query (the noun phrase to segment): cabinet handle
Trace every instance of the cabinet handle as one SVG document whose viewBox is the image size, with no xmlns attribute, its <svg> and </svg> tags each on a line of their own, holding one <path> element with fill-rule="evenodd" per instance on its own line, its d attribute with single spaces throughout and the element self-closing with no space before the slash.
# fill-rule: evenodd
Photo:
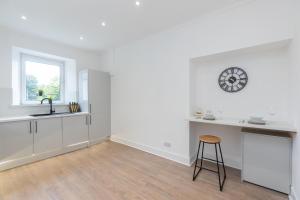
<svg viewBox="0 0 300 200">
<path fill-rule="evenodd" d="M 92 116 L 90 114 L 90 126 L 92 123 Z"/>
<path fill-rule="evenodd" d="M 90 103 L 89 106 L 90 113 L 92 113 L 92 105 Z"/>
<path fill-rule="evenodd" d="M 29 128 L 29 132 L 31 135 L 32 131 L 32 121 L 30 121 L 29 126 L 30 126 Z"/>
<path fill-rule="evenodd" d="M 37 120 L 36 122 L 35 120 L 35 132 L 37 135 L 38 129 Z"/>
</svg>

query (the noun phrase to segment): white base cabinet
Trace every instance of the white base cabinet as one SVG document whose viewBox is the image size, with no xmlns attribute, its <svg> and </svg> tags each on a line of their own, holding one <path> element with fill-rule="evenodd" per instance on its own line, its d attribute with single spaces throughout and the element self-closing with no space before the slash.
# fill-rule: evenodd
<svg viewBox="0 0 300 200">
<path fill-rule="evenodd" d="M 291 175 L 291 148 L 292 142 L 291 138 L 259 134 L 249 133 L 243 133 L 243 165 L 242 176 L 243 180 L 281 192 L 288 194 L 290 193 Z"/>
<path fill-rule="evenodd" d="M 71 114 L 59 117 L 37 118 L 30 120 L 26 120 L 7 122 L 0 122 L 0 171 L 51 157 L 86 147 L 89 145 L 89 122 L 90 118 L 88 113 L 80 113 L 76 114 Z"/>
</svg>

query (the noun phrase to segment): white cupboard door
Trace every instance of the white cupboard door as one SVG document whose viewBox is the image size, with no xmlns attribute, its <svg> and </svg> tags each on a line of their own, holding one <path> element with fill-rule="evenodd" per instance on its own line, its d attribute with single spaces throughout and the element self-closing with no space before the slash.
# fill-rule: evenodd
<svg viewBox="0 0 300 200">
<path fill-rule="evenodd" d="M 84 144 L 86 143 L 87 145 L 88 141 L 88 116 L 73 116 L 71 117 L 67 117 L 63 118 L 63 145 L 66 147 L 70 147 Z"/>
<path fill-rule="evenodd" d="M 291 170 L 290 166 L 291 158 L 291 138 L 280 137 L 276 136 L 248 133 L 244 133 L 243 161 L 243 179 L 246 181 L 288 194 L 290 191 L 290 176 Z"/>
<path fill-rule="evenodd" d="M 107 128 L 106 124 L 107 122 L 106 117 L 98 113 L 95 113 L 90 115 L 90 120 L 89 135 L 91 142 L 103 139 L 108 136 L 107 132 Z"/>
<path fill-rule="evenodd" d="M 95 141 L 105 138 L 110 135 L 110 76 L 108 73 L 100 72 L 93 72 L 94 73 L 89 73 L 88 78 L 88 90 L 89 106 L 89 110 L 91 114 L 89 134 L 90 136 L 90 140 Z"/>
<path fill-rule="evenodd" d="M 32 156 L 33 152 L 33 138 L 32 127 L 30 127 L 30 121 L 22 121 L 18 122 L 14 122 L 0 123 L 0 162 L 4 162 L 16 160 Z"/>
<path fill-rule="evenodd" d="M 50 119 L 41 119 L 34 121 L 35 136 L 34 137 L 34 150 L 35 154 L 47 153 L 50 152 L 61 149 L 62 147 L 62 119 L 60 118 L 52 118 Z"/>
</svg>

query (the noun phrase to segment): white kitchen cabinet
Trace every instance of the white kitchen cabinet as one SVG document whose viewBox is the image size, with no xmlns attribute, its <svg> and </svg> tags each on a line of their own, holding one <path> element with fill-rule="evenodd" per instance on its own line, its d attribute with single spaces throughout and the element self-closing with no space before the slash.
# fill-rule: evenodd
<svg viewBox="0 0 300 200">
<path fill-rule="evenodd" d="M 86 147 L 88 147 L 89 141 L 88 133 L 89 119 L 89 113 L 77 113 L 75 114 L 65 114 L 57 116 L 45 117 L 38 117 L 34 118 L 26 116 L 25 117 L 9 118 L 5 121 L 0 121 L 0 171 L 16 167 L 22 165 L 40 160 Z"/>
<path fill-rule="evenodd" d="M 0 163 L 7 163 L 32 156 L 33 152 L 33 133 L 31 123 L 31 121 L 17 121 L 19 122 L 14 122 L 0 123 Z"/>
<path fill-rule="evenodd" d="M 63 143 L 64 147 L 76 148 L 77 147 L 83 147 L 88 145 L 88 116 L 83 115 L 81 116 L 74 116 L 64 117 L 63 120 Z"/>
<path fill-rule="evenodd" d="M 84 70 L 79 73 L 79 102 L 83 111 L 90 113 L 89 120 L 89 139 L 91 144 L 97 143 L 110 136 L 111 128 L 111 116 L 110 112 L 111 107 L 110 100 L 110 77 L 109 73 L 93 70 Z"/>
<path fill-rule="evenodd" d="M 34 153 L 38 155 L 44 153 L 48 153 L 60 150 L 62 147 L 62 118 L 45 118 L 47 119 L 42 119 L 34 120 L 34 130 L 35 134 L 34 135 Z"/>
<path fill-rule="evenodd" d="M 290 193 L 291 175 L 291 146 L 292 142 L 291 138 L 287 137 L 274 136 L 270 135 L 259 134 L 249 133 L 243 133 L 243 167 L 242 174 L 243 180 L 278 191 L 288 194 Z"/>
</svg>

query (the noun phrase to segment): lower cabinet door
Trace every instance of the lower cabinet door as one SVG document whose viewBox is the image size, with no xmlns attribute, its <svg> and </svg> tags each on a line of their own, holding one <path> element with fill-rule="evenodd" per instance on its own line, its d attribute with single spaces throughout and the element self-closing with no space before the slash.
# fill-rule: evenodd
<svg viewBox="0 0 300 200">
<path fill-rule="evenodd" d="M 0 163 L 5 163 L 18 160 L 24 158 L 32 156 L 33 152 L 33 133 L 30 121 L 21 121 L 19 122 L 14 122 L 0 123 Z"/>
<path fill-rule="evenodd" d="M 87 116 L 73 116 L 69 117 L 64 117 L 63 120 L 63 145 L 66 147 L 78 146 L 83 145 L 88 143 L 88 120 Z"/>
<path fill-rule="evenodd" d="M 35 120 L 34 123 L 34 129 L 35 133 L 34 136 L 34 150 L 35 154 L 49 153 L 58 150 L 62 148 L 62 118 L 49 118 L 47 119 L 43 119 Z"/>
<path fill-rule="evenodd" d="M 272 189 L 281 192 L 289 194 L 291 181 L 290 179 L 291 175 L 291 138 L 267 135 L 248 133 L 244 133 L 243 156 L 243 170 L 242 172 L 244 180 L 252 183 Z"/>
<path fill-rule="evenodd" d="M 97 141 L 102 140 L 107 137 L 109 136 L 108 129 L 108 121 L 105 115 L 102 115 L 100 114 L 95 113 L 90 116 L 90 120 L 89 135 L 90 139 L 92 143 Z"/>
</svg>

